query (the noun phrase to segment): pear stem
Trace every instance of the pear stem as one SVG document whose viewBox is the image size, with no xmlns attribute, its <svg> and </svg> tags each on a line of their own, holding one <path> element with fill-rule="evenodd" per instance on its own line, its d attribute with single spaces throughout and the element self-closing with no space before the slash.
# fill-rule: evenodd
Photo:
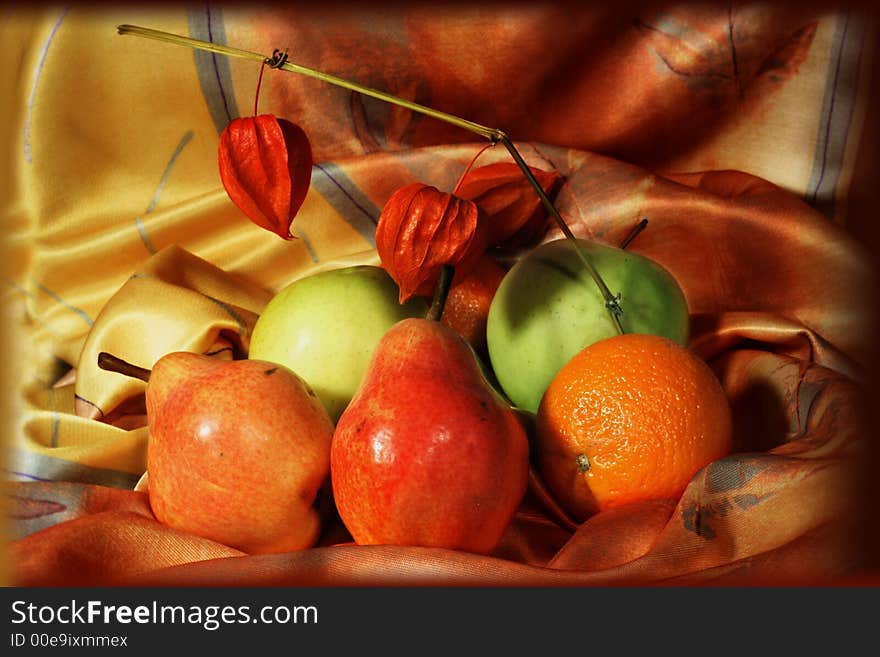
<svg viewBox="0 0 880 657">
<path fill-rule="evenodd" d="M 454 275 L 454 267 L 450 265 L 444 265 L 441 270 L 432 303 L 426 316 L 426 319 L 440 322 L 445 305 Z"/>
<path fill-rule="evenodd" d="M 151 370 L 140 367 L 132 364 L 106 352 L 99 352 L 97 361 L 99 368 L 139 379 L 145 382 L 149 382 Z"/>
<path fill-rule="evenodd" d="M 599 289 L 618 334 L 624 332 L 620 320 L 622 310 L 619 297 L 612 294 L 586 253 L 540 185 L 522 156 L 508 136 L 501 130 L 485 126 L 393 95 L 379 90 L 373 89 L 327 73 L 287 61 L 279 62 L 277 56 L 267 57 L 258 53 L 139 26 L 124 24 L 116 26 L 118 34 L 144 37 L 192 48 L 269 64 L 274 68 L 301 74 L 340 87 L 393 104 L 450 124 L 471 132 L 490 140 L 493 144 L 502 143 L 518 166 L 548 212 L 564 235 L 568 239 L 593 280 Z"/>
</svg>

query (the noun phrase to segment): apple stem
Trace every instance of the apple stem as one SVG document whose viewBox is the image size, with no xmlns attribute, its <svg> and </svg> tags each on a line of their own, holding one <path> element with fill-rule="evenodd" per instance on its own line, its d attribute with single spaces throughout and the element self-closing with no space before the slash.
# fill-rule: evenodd
<svg viewBox="0 0 880 657">
<path fill-rule="evenodd" d="M 102 369 L 118 373 L 148 382 L 152 371 L 132 364 L 106 352 L 100 352 L 98 355 L 98 366 Z"/>
<path fill-rule="evenodd" d="M 454 267 L 445 264 L 441 270 L 432 303 L 426 316 L 426 319 L 440 322 L 445 305 L 454 275 Z"/>
<path fill-rule="evenodd" d="M 634 239 L 647 227 L 648 223 L 648 218 L 642 218 L 639 222 L 630 232 L 627 236 L 622 242 L 620 246 L 621 250 L 625 250 Z"/>
<path fill-rule="evenodd" d="M 568 239 L 602 295 L 606 308 L 618 333 L 624 333 L 620 320 L 623 311 L 620 304 L 620 295 L 613 295 L 592 263 L 590 259 L 535 177 L 524 159 L 508 136 L 501 130 L 489 127 L 374 89 L 350 81 L 318 70 L 277 58 L 278 50 L 272 58 L 250 51 L 139 26 L 123 24 L 117 26 L 117 34 L 138 36 L 225 55 L 267 63 L 274 68 L 300 74 L 369 96 L 445 122 L 486 138 L 493 144 L 502 143 L 520 169 L 546 209 L 564 235 Z"/>
</svg>

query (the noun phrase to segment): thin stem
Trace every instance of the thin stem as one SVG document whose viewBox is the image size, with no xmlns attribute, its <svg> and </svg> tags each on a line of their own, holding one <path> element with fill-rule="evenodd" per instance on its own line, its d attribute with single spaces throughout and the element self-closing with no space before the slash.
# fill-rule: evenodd
<svg viewBox="0 0 880 657">
<path fill-rule="evenodd" d="M 151 374 L 151 370 L 139 367 L 110 354 L 106 352 L 100 352 L 98 356 L 98 366 L 102 369 L 122 374 L 148 382 Z"/>
<path fill-rule="evenodd" d="M 622 310 L 619 297 L 613 295 L 583 249 L 581 245 L 546 194 L 517 149 L 506 134 L 500 133 L 499 141 L 505 146 L 514 160 L 519 166 L 541 201 L 564 235 L 573 246 L 577 254 L 598 287 L 605 303 L 606 309 L 611 317 L 616 329 L 619 334 L 625 333 L 620 321 Z"/>
<path fill-rule="evenodd" d="M 564 235 L 572 244 L 579 257 L 599 289 L 609 313 L 618 332 L 624 333 L 620 320 L 622 312 L 619 298 L 612 294 L 585 252 L 553 204 L 508 136 L 501 130 L 489 127 L 377 90 L 311 68 L 285 61 L 284 63 L 274 67 L 300 74 L 396 105 L 464 129 L 490 140 L 493 144 L 502 143 L 519 167 L 545 207 Z M 129 25 L 118 25 L 117 32 L 121 35 L 133 35 L 230 56 L 262 62 L 273 62 L 273 58 L 253 52 L 144 27 Z"/>
<path fill-rule="evenodd" d="M 282 66 L 287 60 L 287 53 L 276 49 L 271 57 L 264 59 L 261 66 L 256 88 L 254 103 L 254 116 L 258 115 L 258 104 L 260 93 L 261 85 L 265 68 L 267 65 L 276 69 Z"/>
<path fill-rule="evenodd" d="M 426 319 L 440 322 L 445 305 L 454 275 L 454 268 L 450 265 L 444 265 L 441 270 L 432 303 L 426 316 Z"/>
<path fill-rule="evenodd" d="M 458 191 L 465 178 L 471 170 L 477 160 L 486 150 L 495 146 L 494 142 L 484 146 L 474 155 L 460 176 L 451 193 L 455 195 Z"/>
<path fill-rule="evenodd" d="M 261 65 L 256 88 L 254 102 L 254 111 L 253 113 L 256 117 L 258 114 L 258 104 L 263 74 L 266 64 L 265 60 Z"/>
<path fill-rule="evenodd" d="M 639 222 L 630 232 L 620 245 L 619 249 L 625 250 L 630 244 L 648 225 L 648 218 L 642 218 Z"/>
<path fill-rule="evenodd" d="M 495 141 L 499 131 L 426 106 L 403 99 L 379 90 L 372 89 L 336 76 L 288 61 L 277 67 L 284 70 L 297 73 L 391 103 L 446 122 Z M 116 27 L 118 34 L 138 36 L 230 56 L 262 62 L 273 59 L 254 52 L 205 41 L 140 26 L 123 24 Z"/>
</svg>

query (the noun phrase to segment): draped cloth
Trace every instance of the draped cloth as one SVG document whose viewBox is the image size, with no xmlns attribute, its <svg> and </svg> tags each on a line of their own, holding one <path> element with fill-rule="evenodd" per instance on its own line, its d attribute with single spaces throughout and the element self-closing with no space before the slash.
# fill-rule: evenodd
<svg viewBox="0 0 880 657">
<path fill-rule="evenodd" d="M 3 130 L 4 306 L 8 362 L 5 456 L 9 581 L 22 585 L 593 585 L 837 581 L 859 576 L 871 561 L 864 539 L 872 439 L 867 386 L 874 355 L 874 267 L 852 202 L 865 173 L 875 26 L 858 8 L 734 3 L 728 6 L 647 4 L 576 9 L 517 5 L 475 9 L 232 8 L 34 7 L 0 13 L 4 96 L 13 100 Z M 299 122 L 311 139 L 315 160 L 309 192 L 287 242 L 249 222 L 224 194 L 216 169 L 218 135 L 231 118 L 252 113 L 258 64 L 114 34 L 117 23 L 139 24 L 262 52 L 287 48 L 291 59 L 508 132 L 528 163 L 564 176 L 554 203 L 576 236 L 617 246 L 643 217 L 648 227 L 627 247 L 666 266 L 682 286 L 692 318 L 691 347 L 714 368 L 730 401 L 734 418 L 734 453 L 698 471 L 679 500 L 654 500 L 600 513 L 579 524 L 566 514 L 533 471 L 526 496 L 498 548 L 490 555 L 403 546 L 357 546 L 330 507 L 318 545 L 294 553 L 256 556 L 163 526 L 150 511 L 145 474 L 148 439 L 141 382 L 99 370 L 96 355 L 105 350 L 147 368 L 169 351 L 186 350 L 226 359 L 247 357 L 251 328 L 274 293 L 301 276 L 350 264 L 377 263 L 374 228 L 385 199 L 406 182 L 421 181 L 449 191 L 483 143 L 459 128 L 294 74 L 266 71 L 258 109 Z M 510 160 L 500 145 L 481 154 L 479 164 Z M 562 237 L 555 227 L 542 240 Z"/>
</svg>

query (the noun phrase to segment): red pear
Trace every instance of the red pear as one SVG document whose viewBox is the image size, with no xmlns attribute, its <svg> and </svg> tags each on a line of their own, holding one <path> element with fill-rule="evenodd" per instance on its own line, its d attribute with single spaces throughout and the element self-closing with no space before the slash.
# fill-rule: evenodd
<svg viewBox="0 0 880 657">
<path fill-rule="evenodd" d="M 488 554 L 498 543 L 526 492 L 528 472 L 528 444 L 525 431 L 513 409 L 488 384 L 470 346 L 454 331 L 431 319 L 410 318 L 398 322 L 380 340 L 360 387 L 337 424 L 331 449 L 331 475 L 334 497 L 339 514 L 356 543 L 443 547 Z"/>
<path fill-rule="evenodd" d="M 194 353 L 176 352 L 161 357 L 150 371 L 134 367 L 147 377 L 146 402 L 150 435 L 148 445 L 149 500 L 156 518 L 164 524 L 252 553 L 286 552 L 315 544 L 321 528 L 321 516 L 315 501 L 329 474 L 329 457 L 333 426 L 325 408 L 303 380 L 292 371 L 277 364 L 255 360 L 222 361 Z M 123 372 L 103 354 L 101 367 Z"/>
</svg>

